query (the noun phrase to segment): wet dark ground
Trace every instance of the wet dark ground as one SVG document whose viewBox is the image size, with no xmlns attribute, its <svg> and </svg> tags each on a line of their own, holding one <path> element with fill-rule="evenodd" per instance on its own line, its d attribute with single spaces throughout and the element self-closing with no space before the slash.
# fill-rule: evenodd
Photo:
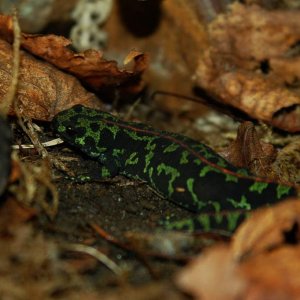
<svg viewBox="0 0 300 300">
<path fill-rule="evenodd" d="M 174 215 L 180 218 L 190 217 L 191 213 L 181 208 L 164 198 L 160 196 L 143 182 L 134 181 L 122 176 L 84 183 L 78 183 L 65 178 L 65 174 L 55 171 L 55 181 L 60 197 L 58 214 L 52 222 L 44 214 L 38 217 L 37 225 L 46 235 L 58 242 L 77 243 L 84 243 L 88 242 L 91 246 L 99 248 L 112 260 L 121 265 L 128 264 L 130 271 L 127 280 L 135 284 L 144 284 L 159 279 L 167 279 L 184 264 L 171 256 L 167 259 L 157 258 L 148 255 L 148 249 L 138 247 L 132 252 L 121 247 L 128 244 L 126 233 L 131 232 L 144 234 L 148 233 L 152 234 L 162 227 L 158 224 L 168 215 Z M 98 163 L 62 149 L 57 152 L 61 160 L 65 158 L 72 159 L 65 165 L 76 174 L 88 174 L 89 170 L 98 166 Z M 118 281 L 112 273 L 104 266 L 99 265 L 90 273 L 84 274 L 99 285 L 107 288 L 115 281 L 116 286 Z M 96 224 L 106 232 L 116 238 L 121 245 L 117 246 L 98 235 L 90 225 Z M 146 263 L 138 257 L 135 252 L 145 252 Z M 151 266 L 151 270 L 149 270 L 148 262 Z"/>
</svg>

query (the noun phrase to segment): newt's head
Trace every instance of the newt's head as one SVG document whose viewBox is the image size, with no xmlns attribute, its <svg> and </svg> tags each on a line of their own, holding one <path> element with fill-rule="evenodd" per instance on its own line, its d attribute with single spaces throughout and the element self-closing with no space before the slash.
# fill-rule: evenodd
<svg viewBox="0 0 300 300">
<path fill-rule="evenodd" d="M 71 108 L 57 114 L 52 121 L 53 128 L 64 141 L 80 150 L 89 156 L 97 158 L 106 150 L 100 143 L 104 142 L 103 129 L 108 127 L 108 120 L 109 121 L 115 119 L 115 117 L 108 113 L 85 107 L 81 105 L 76 105 Z M 114 125 L 109 125 L 111 127 Z"/>
</svg>

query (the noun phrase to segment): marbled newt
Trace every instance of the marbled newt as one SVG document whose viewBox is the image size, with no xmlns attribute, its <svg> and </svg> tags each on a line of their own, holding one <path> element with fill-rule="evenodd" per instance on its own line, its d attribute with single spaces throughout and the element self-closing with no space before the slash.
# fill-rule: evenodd
<svg viewBox="0 0 300 300">
<path fill-rule="evenodd" d="M 158 192 L 183 208 L 201 214 L 191 219 L 167 224 L 167 228 L 186 228 L 192 230 L 197 227 L 207 231 L 214 229 L 234 230 L 251 210 L 296 194 L 296 189 L 291 185 L 274 182 L 266 178 L 255 177 L 246 170 L 237 168 L 233 166 L 207 146 L 183 135 L 155 129 L 142 123 L 126 122 L 106 112 L 87 108 L 81 105 L 77 105 L 69 109 L 58 113 L 53 120 L 54 128 L 65 142 L 75 147 L 93 159 L 98 160 L 103 166 L 99 174 L 104 177 L 119 174 L 132 178 L 145 181 Z"/>
</svg>

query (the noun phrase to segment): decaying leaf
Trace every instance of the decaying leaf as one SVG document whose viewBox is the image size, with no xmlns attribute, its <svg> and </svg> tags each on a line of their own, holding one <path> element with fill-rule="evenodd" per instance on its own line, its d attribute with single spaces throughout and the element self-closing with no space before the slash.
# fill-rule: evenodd
<svg viewBox="0 0 300 300">
<path fill-rule="evenodd" d="M 1 206 L 0 211 L 0 230 L 6 230 L 11 229 L 21 224 L 26 222 L 31 219 L 37 215 L 37 210 L 31 207 L 27 207 L 22 205 L 17 201 L 11 197 Z"/>
<path fill-rule="evenodd" d="M 276 149 L 270 144 L 261 141 L 253 123 L 248 121 L 243 123 L 239 126 L 236 139 L 233 141 L 223 153 L 226 159 L 234 165 L 238 167 L 245 168 L 249 169 L 252 173 L 257 175 L 262 176 L 272 177 L 272 171 L 271 164 L 274 160 L 276 156 Z"/>
<path fill-rule="evenodd" d="M 40 120 L 51 120 L 54 115 L 60 111 L 79 103 L 92 107 L 96 107 L 101 104 L 95 95 L 86 91 L 76 78 L 59 70 L 53 66 L 47 63 L 36 59 L 26 52 L 21 51 L 21 64 L 17 95 L 18 103 L 21 113 L 25 116 Z M 0 76 L 1 80 L 0 99 L 4 99 L 11 81 L 12 58 L 12 49 L 10 44 L 0 39 Z M 12 107 L 9 114 L 14 114 Z"/>
<path fill-rule="evenodd" d="M 116 87 L 131 81 L 135 84 L 137 80 L 146 68 L 148 63 L 147 56 L 135 50 L 128 54 L 124 63 L 127 64 L 132 60 L 136 61 L 132 70 L 120 70 L 115 61 L 106 61 L 103 57 L 103 52 L 95 50 L 88 50 L 81 53 L 77 53 L 68 48 L 72 42 L 63 36 L 57 36 L 52 34 L 48 35 L 43 35 L 27 34 L 23 33 L 21 37 L 21 46 L 29 52 L 41 58 L 62 70 L 71 73 L 95 90 L 98 90 L 104 87 L 112 86 Z M 12 22 L 10 16 L 0 15 L 0 37 L 8 42 L 12 42 Z"/>
<path fill-rule="evenodd" d="M 104 87 L 117 87 L 121 85 L 137 79 L 147 67 L 147 59 L 145 55 L 139 52 L 133 51 L 133 55 L 128 55 L 136 61 L 132 70 L 120 70 L 115 61 L 106 61 L 103 57 L 103 53 L 95 50 L 88 50 L 81 53 L 75 53 L 67 47 L 72 43 L 69 40 L 61 36 L 49 35 L 42 36 L 36 35 L 23 34 L 22 43 L 22 47 L 31 53 L 40 57 L 49 62 L 57 67 L 74 75 L 95 90 L 99 90 Z"/>
<path fill-rule="evenodd" d="M 21 51 L 21 64 L 17 95 L 20 103 L 20 111 L 25 116 L 41 120 L 51 120 L 54 115 L 60 111 L 79 103 L 89 107 L 100 108 L 101 104 L 95 95 L 86 91 L 75 77 L 76 77 L 95 90 L 99 91 L 103 88 L 115 88 L 123 85 L 130 90 L 130 81 L 134 87 L 142 88 L 139 82 L 140 76 L 147 66 L 147 61 L 146 56 L 137 51 L 132 51 L 127 58 L 126 63 L 133 59 L 135 62 L 132 71 L 118 69 L 116 61 L 107 61 L 103 59 L 101 51 L 90 50 L 78 54 L 69 49 L 70 41 L 66 38 L 53 35 L 36 35 L 22 34 L 21 39 L 21 46 L 29 52 Z M 11 75 L 12 53 L 10 44 L 12 40 L 12 24 L 11 17 L 0 15 L 0 48 L 1 56 L 0 63 L 2 67 L 0 70 L 0 75 L 2 83 L 2 88 L 0 94 L 0 100 L 5 95 L 9 86 L 11 79 Z M 43 62 L 31 56 L 28 52 L 42 58 L 50 63 Z M 13 115 L 13 109 L 9 112 Z M 66 72 L 59 71 L 58 68 Z M 74 77 L 67 73 L 71 73 Z"/>
<path fill-rule="evenodd" d="M 237 269 L 237 263 L 233 260 L 231 251 L 229 246 L 224 245 L 218 245 L 207 250 L 189 264 L 183 271 L 179 273 L 176 279 L 178 286 L 186 292 L 193 295 L 195 299 L 208 300 L 214 299 L 215 300 L 242 299 L 241 296 L 246 286 L 246 283 Z"/>
<path fill-rule="evenodd" d="M 177 285 L 186 292 L 193 295 L 197 299 L 252 299 L 299 299 L 300 289 L 300 257 L 299 234 L 300 208 L 299 199 L 293 199 L 281 203 L 271 208 L 262 209 L 254 213 L 238 230 L 231 245 L 219 245 L 208 249 L 176 276 Z"/>
<path fill-rule="evenodd" d="M 264 208 L 252 213 L 251 217 L 240 226 L 234 236 L 232 247 L 233 254 L 236 259 L 239 259 L 245 256 L 252 255 L 277 247 L 281 246 L 285 243 L 291 242 L 296 243 L 300 241 L 300 203 L 298 198 L 284 201 L 272 207 Z"/>
<path fill-rule="evenodd" d="M 260 300 L 271 299 L 299 299 L 300 291 L 300 270 L 299 266 L 300 262 L 300 249 L 299 245 L 295 246 L 287 246 L 275 249 L 268 253 L 263 253 L 256 256 L 243 263 L 240 264 L 239 269 L 247 283 L 247 288 L 245 289 L 243 299 L 251 300 L 252 299 Z"/>
<path fill-rule="evenodd" d="M 300 259 L 300 246 L 286 246 L 276 249 L 268 253 L 262 253 L 243 262 L 239 262 L 233 258 L 230 247 L 220 246 L 216 246 L 206 252 L 190 263 L 191 264 L 177 276 L 177 283 L 181 289 L 188 293 L 193 295 L 195 299 L 203 300 L 218 299 L 232 300 L 243 299 L 249 300 L 282 299 L 299 299 L 300 289 L 300 271 L 299 267 Z"/>
<path fill-rule="evenodd" d="M 293 139 L 293 141 L 283 148 L 278 154 L 276 158 L 276 160 L 274 164 L 274 168 L 277 174 L 279 174 L 280 178 L 284 178 L 285 180 L 289 180 L 293 182 L 300 182 L 300 137 Z"/>
<path fill-rule="evenodd" d="M 45 299 L 54 299 L 49 295 L 59 294 L 63 294 L 65 298 L 75 299 L 71 289 L 77 288 L 77 292 L 83 286 L 84 278 L 79 279 L 73 268 L 60 258 L 59 247 L 52 241 L 47 239 L 40 233 L 36 233 L 30 225 L 21 225 L 6 232 L 0 230 L 1 243 L 6 246 L 0 248 L 0 270 L 1 274 L 0 289 L 0 297 L 3 299 L 32 299 L 36 298 Z"/>
<path fill-rule="evenodd" d="M 293 83 L 297 88 L 299 75 L 298 68 L 294 68 L 293 77 L 289 71 L 288 80 L 278 69 L 273 72 L 273 62 L 281 61 L 287 56 L 289 51 L 300 38 L 300 31 L 295 29 L 300 27 L 298 11 L 270 11 L 254 6 L 246 6 L 236 3 L 231 6 L 231 11 L 227 14 L 218 16 L 209 27 L 209 33 L 211 40 L 211 45 L 204 52 L 199 62 L 195 77 L 197 84 L 221 101 L 231 105 L 245 112 L 253 118 L 261 120 L 286 131 L 295 132 L 300 130 L 300 97 L 295 89 L 288 88 L 284 85 L 293 78 Z M 291 56 L 288 60 L 289 65 L 292 60 L 295 64 L 299 61 Z"/>
</svg>

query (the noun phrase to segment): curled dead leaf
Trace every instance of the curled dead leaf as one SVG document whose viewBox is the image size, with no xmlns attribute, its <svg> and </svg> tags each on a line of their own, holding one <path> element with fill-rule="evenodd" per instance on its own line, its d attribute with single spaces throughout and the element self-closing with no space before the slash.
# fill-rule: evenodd
<svg viewBox="0 0 300 300">
<path fill-rule="evenodd" d="M 49 35 L 28 34 L 22 33 L 21 38 L 21 46 L 29 52 L 41 58 L 59 68 L 72 74 L 81 80 L 95 90 L 99 90 L 103 87 L 112 86 L 116 87 L 127 83 L 131 80 L 134 86 L 137 80 L 148 66 L 148 56 L 133 49 L 125 59 L 125 65 L 132 60 L 135 62 L 132 70 L 120 70 L 115 61 L 108 61 L 103 58 L 103 52 L 91 49 L 78 54 L 67 47 L 71 46 L 71 41 L 64 37 L 51 34 Z M 0 15 L 0 37 L 5 40 L 11 43 L 13 38 L 12 27 L 12 20 L 10 16 Z"/>
<path fill-rule="evenodd" d="M 103 58 L 103 53 L 96 50 L 88 50 L 81 53 L 76 53 L 68 48 L 71 43 L 69 40 L 61 36 L 51 35 L 39 36 L 41 35 L 36 35 L 22 34 L 22 47 L 31 53 L 43 59 L 57 67 L 72 74 L 81 80 L 95 90 L 99 90 L 104 87 L 117 87 L 132 80 L 134 82 L 143 72 L 147 66 L 147 56 L 141 53 L 133 52 L 133 54 L 128 56 L 134 59 L 135 63 L 132 70 L 120 70 L 115 61 L 108 61 Z"/>
<path fill-rule="evenodd" d="M 253 123 L 248 121 L 243 123 L 239 126 L 236 139 L 232 142 L 224 152 L 223 155 L 227 160 L 237 167 L 249 169 L 252 173 L 263 177 L 272 177 L 272 173 L 271 164 L 276 157 L 276 150 L 273 145 L 261 141 Z"/>
<path fill-rule="evenodd" d="M 300 240 L 300 202 L 298 198 L 294 198 L 289 200 L 281 202 L 274 206 L 260 209 L 252 213 L 251 217 L 244 222 L 238 229 L 233 237 L 232 250 L 235 259 L 239 259 L 257 254 L 283 245 L 287 243 L 293 242 L 295 243 Z"/>
<path fill-rule="evenodd" d="M 93 89 L 98 91 L 103 88 L 113 88 L 124 87 L 124 91 L 135 93 L 141 90 L 143 87 L 140 80 L 141 75 L 147 66 L 147 56 L 134 50 L 129 54 L 128 61 L 133 59 L 134 63 L 131 70 L 120 70 L 115 61 L 108 61 L 104 60 L 100 51 L 92 50 L 88 50 L 82 53 L 76 53 L 69 49 L 70 41 L 62 36 L 50 35 L 39 35 L 21 34 L 21 47 L 28 51 L 21 51 L 21 65 L 17 96 L 20 104 L 20 112 L 25 116 L 41 120 L 51 120 L 54 115 L 60 111 L 79 103 L 89 107 L 100 108 L 101 104 L 96 96 L 86 91 L 75 77 L 79 79 Z M 0 61 L 2 68 L 0 71 L 0 76 L 2 80 L 2 87 L 0 95 L 1 100 L 6 93 L 11 81 L 11 74 L 12 53 L 10 44 L 13 38 L 11 17 L 0 15 L 0 37 L 4 40 L 0 40 L 0 51 L 2 55 Z M 43 62 L 32 57 L 28 52 L 38 56 L 49 63 Z M 68 73 L 57 70 L 55 67 L 56 67 Z M 14 113 L 12 108 L 10 114 Z"/>
</svg>

